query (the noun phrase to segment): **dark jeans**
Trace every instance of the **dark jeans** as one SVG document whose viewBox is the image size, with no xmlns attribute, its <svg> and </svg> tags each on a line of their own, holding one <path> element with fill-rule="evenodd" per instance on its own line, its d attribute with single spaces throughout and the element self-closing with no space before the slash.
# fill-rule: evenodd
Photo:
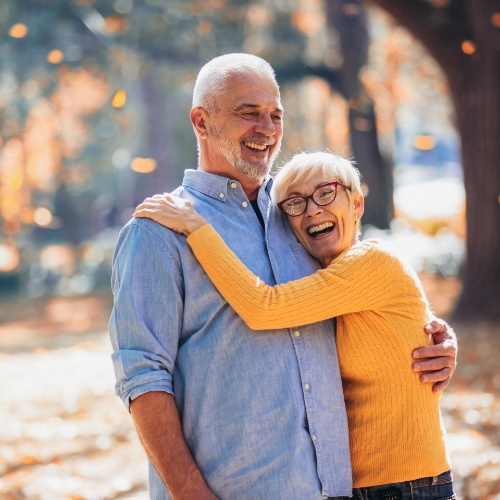
<svg viewBox="0 0 500 500">
<path fill-rule="evenodd" d="M 366 488 L 358 488 L 353 490 L 353 500 L 451 500 L 455 500 L 456 496 L 453 489 L 453 478 L 451 472 L 449 471 L 437 476 L 402 482 Z"/>
</svg>

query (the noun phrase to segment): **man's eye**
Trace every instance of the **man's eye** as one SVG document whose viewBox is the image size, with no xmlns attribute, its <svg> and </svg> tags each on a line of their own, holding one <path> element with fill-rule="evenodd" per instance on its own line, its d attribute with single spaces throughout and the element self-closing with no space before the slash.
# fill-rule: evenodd
<svg viewBox="0 0 500 500">
<path fill-rule="evenodd" d="M 282 117 L 279 115 L 273 115 L 272 118 L 272 120 L 276 122 L 280 122 L 282 121 Z"/>
</svg>

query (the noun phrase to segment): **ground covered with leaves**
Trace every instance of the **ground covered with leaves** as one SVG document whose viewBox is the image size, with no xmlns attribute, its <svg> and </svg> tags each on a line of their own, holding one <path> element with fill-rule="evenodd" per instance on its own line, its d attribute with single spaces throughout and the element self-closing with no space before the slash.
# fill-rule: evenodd
<svg viewBox="0 0 500 500">
<path fill-rule="evenodd" d="M 147 469 L 144 455 L 128 413 L 113 392 L 114 379 L 110 359 L 110 346 L 106 331 L 111 298 L 107 294 L 74 299 L 58 298 L 20 303 L 2 303 L 0 317 L 0 497 L 6 500 L 29 499 L 48 500 L 147 499 Z M 459 498 L 479 500 L 500 499 L 500 374 L 497 356 L 500 352 L 500 325 L 454 325 L 460 341 L 459 365 L 451 386 L 443 395 L 442 406 Z M 455 281 L 424 277 L 424 284 L 436 311 L 445 315 L 459 290 Z"/>
</svg>

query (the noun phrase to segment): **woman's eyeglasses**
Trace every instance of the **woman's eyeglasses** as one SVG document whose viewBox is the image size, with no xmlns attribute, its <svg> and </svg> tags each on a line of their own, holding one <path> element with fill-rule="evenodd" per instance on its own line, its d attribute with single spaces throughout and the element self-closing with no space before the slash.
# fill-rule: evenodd
<svg viewBox="0 0 500 500">
<path fill-rule="evenodd" d="M 325 206 L 333 202 L 337 195 L 338 186 L 342 186 L 346 189 L 350 189 L 350 188 L 338 182 L 332 182 L 330 183 L 326 183 L 316 188 L 314 192 L 307 196 L 293 196 L 282 201 L 277 204 L 280 210 L 289 216 L 295 217 L 303 214 L 307 208 L 308 200 L 311 199 L 319 206 Z"/>
</svg>

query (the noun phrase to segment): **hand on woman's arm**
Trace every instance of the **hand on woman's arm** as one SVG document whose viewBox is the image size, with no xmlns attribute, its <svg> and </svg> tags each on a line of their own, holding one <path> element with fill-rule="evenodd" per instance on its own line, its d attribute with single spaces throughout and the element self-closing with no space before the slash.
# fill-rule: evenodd
<svg viewBox="0 0 500 500">
<path fill-rule="evenodd" d="M 133 215 L 135 217 L 149 218 L 157 222 L 174 231 L 188 236 L 194 231 L 208 222 L 197 212 L 189 201 L 173 195 L 165 194 L 146 198 L 136 209 Z"/>
<path fill-rule="evenodd" d="M 440 319 L 433 319 L 425 328 L 426 333 L 433 335 L 435 345 L 416 349 L 413 353 L 413 358 L 418 360 L 413 365 L 413 370 L 420 373 L 420 379 L 422 383 L 433 383 L 432 389 L 434 393 L 443 390 L 447 387 L 456 368 L 457 360 L 457 338 L 452 328 L 444 321 Z"/>
</svg>

